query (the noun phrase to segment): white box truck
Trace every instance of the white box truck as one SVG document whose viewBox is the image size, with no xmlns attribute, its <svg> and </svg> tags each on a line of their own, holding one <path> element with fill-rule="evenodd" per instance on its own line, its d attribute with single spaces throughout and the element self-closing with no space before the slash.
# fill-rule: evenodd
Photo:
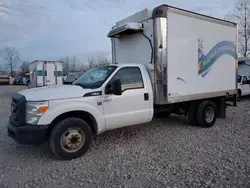
<svg viewBox="0 0 250 188">
<path fill-rule="evenodd" d="M 31 62 L 29 66 L 30 70 L 30 79 L 29 88 L 40 87 L 44 86 L 57 85 L 62 85 L 63 83 L 63 63 L 59 61 L 50 61 L 36 60 L 32 62 Z"/>
<path fill-rule="evenodd" d="M 202 15 L 166 5 L 161 5 L 151 10 L 147 9 L 118 22 L 107 35 L 112 38 L 112 47 L 113 63 L 109 65 L 96 67 L 90 69 L 71 85 L 56 86 L 39 88 L 34 90 L 24 90 L 17 93 L 12 97 L 12 113 L 10 117 L 8 128 L 8 134 L 18 142 L 26 144 L 40 144 L 47 140 L 53 155 L 63 159 L 72 159 L 82 156 L 89 148 L 93 134 L 99 134 L 106 131 L 122 127 L 150 122 L 155 114 L 167 116 L 171 113 L 188 116 L 191 124 L 207 128 L 213 126 L 217 118 L 226 118 L 226 103 L 237 106 L 237 24 Z"/>
</svg>

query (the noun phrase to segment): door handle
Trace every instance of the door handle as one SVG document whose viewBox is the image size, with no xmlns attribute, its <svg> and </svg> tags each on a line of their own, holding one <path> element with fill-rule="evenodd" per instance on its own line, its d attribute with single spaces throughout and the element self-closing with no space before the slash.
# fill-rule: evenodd
<svg viewBox="0 0 250 188">
<path fill-rule="evenodd" d="M 149 94 L 148 93 L 144 93 L 144 100 L 147 101 L 149 100 Z"/>
</svg>

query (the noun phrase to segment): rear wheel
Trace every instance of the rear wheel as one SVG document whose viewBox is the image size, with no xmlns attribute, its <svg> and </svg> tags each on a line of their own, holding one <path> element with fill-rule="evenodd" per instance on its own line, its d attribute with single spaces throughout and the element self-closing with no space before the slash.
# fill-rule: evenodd
<svg viewBox="0 0 250 188">
<path fill-rule="evenodd" d="M 53 129 L 50 136 L 49 141 L 49 146 L 52 153 L 53 154 L 57 157 L 64 160 L 69 160 L 74 159 L 80 157 L 89 149 L 91 142 L 92 132 L 89 125 L 83 120 L 78 118 L 67 118 L 58 123 Z"/>
<path fill-rule="evenodd" d="M 217 110 L 216 106 L 213 102 L 209 101 L 203 101 L 198 105 L 197 109 L 196 118 L 197 124 L 201 127 L 208 128 L 213 126 L 216 120 L 217 114 Z"/>
</svg>

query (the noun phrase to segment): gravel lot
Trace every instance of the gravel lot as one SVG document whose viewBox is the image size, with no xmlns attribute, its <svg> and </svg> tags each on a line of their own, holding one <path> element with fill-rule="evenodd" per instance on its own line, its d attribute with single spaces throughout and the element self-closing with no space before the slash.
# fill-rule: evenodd
<svg viewBox="0 0 250 188">
<path fill-rule="evenodd" d="M 15 92 L 25 88 L 24 86 L 0 86 L 0 188 L 8 187 L 12 188 L 17 187 L 41 187 L 45 188 L 68 187 L 174 187 L 182 188 L 187 187 L 231 187 L 239 187 L 241 188 L 250 187 L 250 99 L 245 98 L 239 103 L 237 108 L 228 108 L 227 120 L 218 120 L 215 126 L 209 129 L 204 129 L 188 125 L 186 117 L 171 116 L 167 119 L 156 119 L 152 122 L 148 124 L 107 132 L 95 138 L 90 151 L 85 154 L 82 158 L 70 161 L 59 161 L 54 159 L 48 151 L 47 145 L 38 148 L 16 144 L 12 139 L 7 137 L 6 130 L 6 125 L 9 117 L 11 95 Z"/>
</svg>

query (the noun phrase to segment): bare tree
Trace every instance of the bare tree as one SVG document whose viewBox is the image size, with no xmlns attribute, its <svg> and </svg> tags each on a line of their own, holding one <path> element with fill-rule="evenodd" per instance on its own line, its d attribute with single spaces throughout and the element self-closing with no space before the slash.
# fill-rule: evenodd
<svg viewBox="0 0 250 188">
<path fill-rule="evenodd" d="M 88 58 L 88 69 L 92 68 L 96 66 L 96 61 L 94 57 L 92 56 Z"/>
<path fill-rule="evenodd" d="M 104 52 L 99 51 L 94 54 L 95 55 L 89 56 L 88 60 L 88 64 L 89 64 L 88 68 L 90 68 L 94 67 L 99 64 L 106 64 L 110 63 L 104 53 Z"/>
<path fill-rule="evenodd" d="M 109 62 L 104 52 L 99 51 L 98 53 L 97 51 L 97 62 L 100 64 L 108 64 Z"/>
<path fill-rule="evenodd" d="M 5 64 L 10 70 L 11 76 L 13 76 L 13 71 L 15 67 L 16 67 L 20 60 L 19 52 L 14 48 L 12 47 L 6 47 L 1 50 L 0 55 L 5 62 Z"/>
<path fill-rule="evenodd" d="M 21 73 L 24 77 L 26 73 L 29 72 L 29 63 L 27 61 L 23 61 L 20 67 Z"/>
<path fill-rule="evenodd" d="M 70 60 L 69 56 L 66 56 L 65 62 L 66 68 L 64 69 L 67 69 L 67 72 L 70 72 Z"/>
<path fill-rule="evenodd" d="M 88 70 L 88 65 L 85 64 L 87 63 L 81 62 L 77 64 L 76 67 L 77 72 L 86 72 L 84 71 Z"/>
<path fill-rule="evenodd" d="M 60 60 L 63 64 L 63 72 L 66 76 L 70 70 L 70 63 L 69 58 L 67 55 L 66 58 L 62 58 L 64 57 L 60 58 Z"/>
<path fill-rule="evenodd" d="M 3 69 L 3 67 L 0 63 L 0 72 L 1 72 L 5 71 Z"/>
<path fill-rule="evenodd" d="M 70 67 L 70 71 L 75 72 L 76 70 L 76 66 L 77 60 L 75 56 L 73 56 L 72 62 Z"/>
<path fill-rule="evenodd" d="M 225 19 L 238 23 L 239 29 L 239 34 L 238 32 L 239 38 L 239 52 L 243 54 L 246 57 L 248 54 L 249 45 L 250 31 L 250 1 L 248 0 L 238 0 L 238 2 L 236 4 L 233 12 L 226 15 Z"/>
</svg>

